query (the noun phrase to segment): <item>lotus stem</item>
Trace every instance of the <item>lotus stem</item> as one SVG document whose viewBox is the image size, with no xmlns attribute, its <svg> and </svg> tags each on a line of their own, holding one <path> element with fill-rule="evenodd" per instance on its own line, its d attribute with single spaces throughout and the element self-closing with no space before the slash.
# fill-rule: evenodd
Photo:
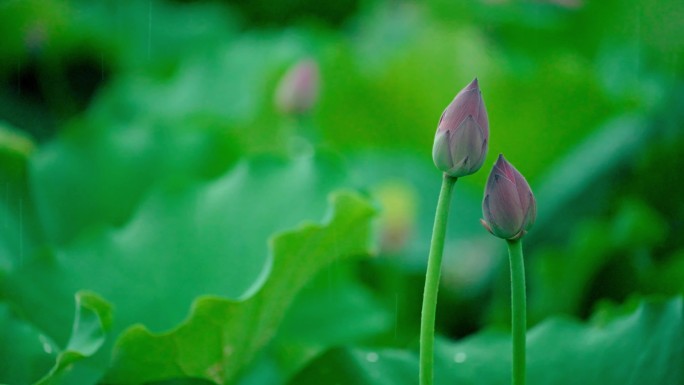
<svg viewBox="0 0 684 385">
<path fill-rule="evenodd" d="M 434 338 L 436 307 L 445 237 L 452 192 L 457 178 L 444 174 L 436 211 L 427 268 L 423 299 L 421 318 L 420 343 L 419 385 L 432 385 L 434 376 Z"/>
<path fill-rule="evenodd" d="M 512 385 L 525 385 L 526 379 L 526 308 L 525 275 L 522 245 L 521 239 L 507 240 L 510 260 L 511 276 L 512 332 Z"/>
</svg>

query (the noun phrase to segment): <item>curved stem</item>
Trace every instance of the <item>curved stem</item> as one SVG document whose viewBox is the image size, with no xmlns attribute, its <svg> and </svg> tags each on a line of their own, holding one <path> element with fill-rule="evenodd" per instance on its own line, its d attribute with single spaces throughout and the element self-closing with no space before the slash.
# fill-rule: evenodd
<svg viewBox="0 0 684 385">
<path fill-rule="evenodd" d="M 522 248 L 522 242 L 519 238 L 518 240 L 508 240 L 508 244 L 511 272 L 512 319 L 512 385 L 524 385 L 526 376 L 526 307 L 525 276 L 523 255 Z"/>
<path fill-rule="evenodd" d="M 424 291 L 421 318 L 420 343 L 420 364 L 419 381 L 420 385 L 433 385 L 434 337 L 436 306 L 441 270 L 441 266 L 449 209 L 453 187 L 457 179 L 444 174 L 436 211 L 429 254 Z"/>
</svg>

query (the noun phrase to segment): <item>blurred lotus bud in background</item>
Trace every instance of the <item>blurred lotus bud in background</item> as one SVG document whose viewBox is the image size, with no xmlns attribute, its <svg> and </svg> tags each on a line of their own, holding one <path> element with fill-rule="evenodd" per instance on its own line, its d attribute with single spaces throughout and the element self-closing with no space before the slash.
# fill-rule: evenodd
<svg viewBox="0 0 684 385">
<path fill-rule="evenodd" d="M 487 113 L 476 78 L 471 83 L 458 93 L 442 114 L 438 126 L 433 147 L 433 160 L 438 169 L 453 177 L 459 177 L 472 174 L 479 170 L 484 162 L 488 145 L 489 127 Z"/>
<path fill-rule="evenodd" d="M 320 83 L 319 67 L 316 61 L 310 58 L 300 60 L 288 69 L 278 84 L 275 95 L 275 104 L 278 111 L 287 115 L 299 115 L 308 113 L 313 107 L 318 99 Z"/>
</svg>

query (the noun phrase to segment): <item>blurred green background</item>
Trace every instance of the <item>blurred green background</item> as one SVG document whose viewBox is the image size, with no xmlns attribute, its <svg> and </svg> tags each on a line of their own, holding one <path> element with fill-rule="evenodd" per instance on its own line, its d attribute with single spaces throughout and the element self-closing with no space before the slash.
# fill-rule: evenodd
<svg viewBox="0 0 684 385">
<path fill-rule="evenodd" d="M 488 234 L 479 224 L 483 187 L 496 154 L 502 153 L 525 175 L 537 197 L 539 220 L 525 240 L 530 327 L 559 314 L 584 321 L 599 309 L 645 297 L 668 297 L 684 293 L 684 155 L 684 3 L 680 0 L 474 0 L 386 1 L 380 0 L 130 1 L 2 0 L 0 8 L 0 314 L 6 327 L 0 350 L 0 383 L 20 384 L 37 382 L 53 366 L 55 352 L 70 339 L 76 291 L 93 290 L 114 305 L 114 323 L 104 348 L 64 383 L 119 383 L 111 377 L 102 381 L 117 334 L 138 321 L 157 333 L 184 323 L 196 297 L 209 294 L 237 300 L 253 287 L 267 261 L 269 236 L 323 218 L 329 193 L 341 188 L 360 192 L 377 210 L 370 257 L 335 262 L 318 273 L 284 311 L 284 319 L 273 340 L 228 383 L 284 384 L 319 354 L 336 345 L 416 351 L 423 278 L 441 175 L 432 165 L 431 147 L 439 115 L 456 93 L 477 76 L 490 118 L 490 151 L 482 171 L 458 181 L 448 234 L 436 330 L 446 340 L 461 339 L 490 328 L 507 328 L 509 315 L 508 271 L 504 243 Z M 300 118 L 280 114 L 274 106 L 274 91 L 286 70 L 303 58 L 313 58 L 320 67 L 320 98 L 308 115 Z"/>
</svg>

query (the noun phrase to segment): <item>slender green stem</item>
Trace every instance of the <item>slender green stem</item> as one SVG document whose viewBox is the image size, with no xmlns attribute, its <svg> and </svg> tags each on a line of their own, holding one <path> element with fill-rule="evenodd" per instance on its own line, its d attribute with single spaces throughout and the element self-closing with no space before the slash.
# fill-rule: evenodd
<svg viewBox="0 0 684 385">
<path fill-rule="evenodd" d="M 522 242 L 519 238 L 518 240 L 509 240 L 508 244 L 511 272 L 512 321 L 512 385 L 524 385 L 526 376 L 526 307 L 525 274 L 522 246 Z"/>
<path fill-rule="evenodd" d="M 457 179 L 444 174 L 443 180 L 436 211 L 431 243 L 428 260 L 422 307 L 420 339 L 420 366 L 419 381 L 420 385 L 433 385 L 434 340 L 435 319 L 437 298 L 439 284 L 444 243 L 451 197 L 454 185 Z"/>
</svg>

